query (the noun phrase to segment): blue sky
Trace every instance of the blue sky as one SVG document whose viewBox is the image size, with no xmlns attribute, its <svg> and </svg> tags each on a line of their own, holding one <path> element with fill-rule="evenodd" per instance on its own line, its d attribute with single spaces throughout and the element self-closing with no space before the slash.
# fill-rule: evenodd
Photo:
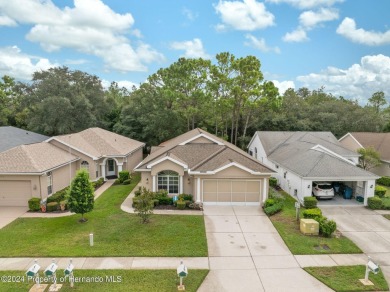
<svg viewBox="0 0 390 292">
<path fill-rule="evenodd" d="M 314 89 L 324 86 L 326 91 L 335 95 L 358 100 L 363 105 L 375 91 L 385 91 L 386 98 L 390 97 L 390 38 L 390 1 L 386 0 L 239 0 L 235 1 L 177 0 L 162 1 L 154 0 L 132 1 L 112 0 L 0 0 L 0 75 L 9 75 L 21 81 L 30 81 L 32 72 L 50 67 L 63 65 L 99 76 L 107 86 L 113 80 L 126 87 L 145 81 L 147 77 L 162 67 L 167 67 L 181 56 L 214 59 L 219 52 L 228 51 L 239 57 L 253 55 L 260 59 L 265 79 L 274 81 L 282 93 L 288 87 L 299 88 L 303 86 Z"/>
</svg>

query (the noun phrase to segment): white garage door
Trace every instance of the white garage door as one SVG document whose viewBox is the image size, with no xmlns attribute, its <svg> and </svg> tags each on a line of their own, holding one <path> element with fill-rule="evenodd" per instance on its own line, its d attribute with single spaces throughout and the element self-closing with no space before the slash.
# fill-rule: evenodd
<svg viewBox="0 0 390 292">
<path fill-rule="evenodd" d="M 0 181 L 0 206 L 28 206 L 28 201 L 31 197 L 31 181 Z"/>
<path fill-rule="evenodd" d="M 237 179 L 233 180 L 225 179 L 203 179 L 203 203 L 226 205 L 259 205 L 261 201 L 262 180 L 247 180 Z"/>
</svg>

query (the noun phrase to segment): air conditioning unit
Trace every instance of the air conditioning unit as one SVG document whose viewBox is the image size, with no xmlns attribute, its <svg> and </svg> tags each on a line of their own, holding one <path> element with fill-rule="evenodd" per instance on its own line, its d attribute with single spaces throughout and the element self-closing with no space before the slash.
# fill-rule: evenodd
<svg viewBox="0 0 390 292">
<path fill-rule="evenodd" d="M 313 219 L 301 219 L 300 222 L 300 230 L 303 234 L 308 235 L 318 235 L 319 233 L 319 223 Z"/>
</svg>

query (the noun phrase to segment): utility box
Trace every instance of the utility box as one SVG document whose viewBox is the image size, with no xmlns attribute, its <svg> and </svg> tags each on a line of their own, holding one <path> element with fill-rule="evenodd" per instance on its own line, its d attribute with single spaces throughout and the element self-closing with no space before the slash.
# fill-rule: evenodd
<svg viewBox="0 0 390 292">
<path fill-rule="evenodd" d="M 319 233 L 319 224 L 316 220 L 312 219 L 301 219 L 300 222 L 300 230 L 303 234 L 308 235 L 318 235 Z"/>
</svg>

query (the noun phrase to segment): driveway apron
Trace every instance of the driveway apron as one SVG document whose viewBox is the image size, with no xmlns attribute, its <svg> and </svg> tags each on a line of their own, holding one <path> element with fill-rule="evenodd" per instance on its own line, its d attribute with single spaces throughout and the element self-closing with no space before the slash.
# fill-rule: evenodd
<svg viewBox="0 0 390 292">
<path fill-rule="evenodd" d="M 26 213 L 28 209 L 27 207 L 0 207 L 0 229 L 4 227 L 15 220 L 19 217 Z"/>
<path fill-rule="evenodd" d="M 285 244 L 268 218 L 259 206 L 204 206 L 204 212 L 209 256 L 210 272 L 198 291 L 301 291 L 305 290 L 312 291 L 333 291 L 326 286 L 302 270 L 298 263 Z"/>
</svg>

